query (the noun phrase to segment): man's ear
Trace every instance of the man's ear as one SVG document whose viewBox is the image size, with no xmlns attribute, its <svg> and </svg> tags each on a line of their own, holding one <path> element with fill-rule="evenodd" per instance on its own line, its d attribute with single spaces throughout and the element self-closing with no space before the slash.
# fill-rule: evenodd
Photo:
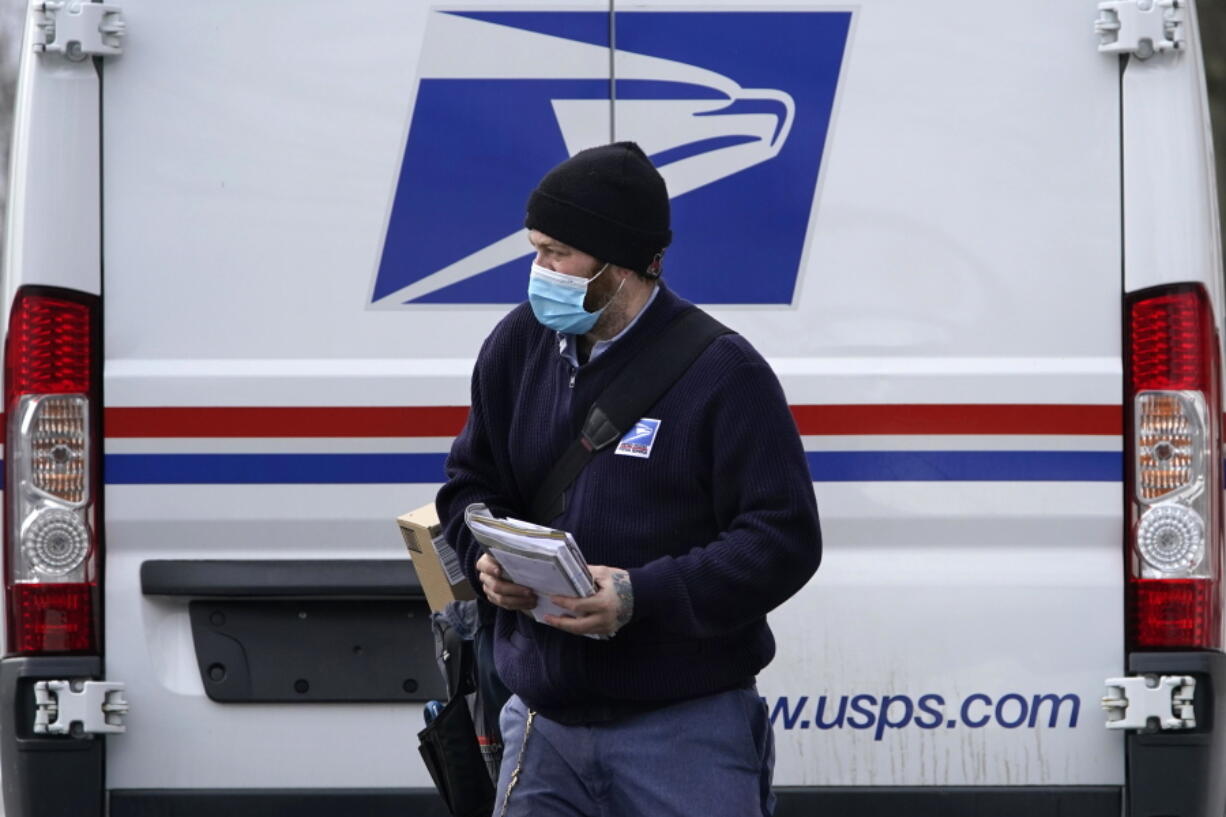
<svg viewBox="0 0 1226 817">
<path fill-rule="evenodd" d="M 655 280 L 659 278 L 662 273 L 662 260 L 665 250 L 662 250 L 655 254 L 645 274 L 648 279 Z"/>
</svg>

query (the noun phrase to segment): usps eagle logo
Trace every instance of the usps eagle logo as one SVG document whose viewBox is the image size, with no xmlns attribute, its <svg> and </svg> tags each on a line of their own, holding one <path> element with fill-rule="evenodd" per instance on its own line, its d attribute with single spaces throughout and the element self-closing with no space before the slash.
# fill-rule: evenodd
<svg viewBox="0 0 1226 817">
<path fill-rule="evenodd" d="M 661 424 L 661 420 L 654 418 L 643 418 L 636 422 L 634 427 L 622 437 L 615 451 L 615 455 L 631 456 L 645 459 L 649 458 Z"/>
<path fill-rule="evenodd" d="M 458 11 L 433 10 L 425 27 L 417 87 L 382 254 L 369 299 L 378 308 L 425 304 L 512 304 L 524 300 L 530 250 L 522 223 L 527 196 L 547 170 L 586 147 L 630 139 L 642 147 L 665 178 L 672 200 L 673 245 L 667 254 L 666 277 L 681 295 L 704 304 L 791 304 L 796 293 L 851 17 L 848 11 Z"/>
</svg>

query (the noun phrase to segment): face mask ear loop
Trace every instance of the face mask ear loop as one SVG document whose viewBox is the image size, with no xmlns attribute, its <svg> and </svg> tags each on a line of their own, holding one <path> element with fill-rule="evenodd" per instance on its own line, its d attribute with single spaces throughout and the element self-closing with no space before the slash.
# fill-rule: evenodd
<svg viewBox="0 0 1226 817">
<path fill-rule="evenodd" d="M 623 278 L 617 289 L 613 293 L 600 308 L 597 312 L 601 312 L 609 306 L 617 296 L 623 288 L 627 278 Z M 602 268 L 601 272 L 605 271 Z M 594 280 L 595 276 L 594 278 L 588 280 Z"/>
</svg>

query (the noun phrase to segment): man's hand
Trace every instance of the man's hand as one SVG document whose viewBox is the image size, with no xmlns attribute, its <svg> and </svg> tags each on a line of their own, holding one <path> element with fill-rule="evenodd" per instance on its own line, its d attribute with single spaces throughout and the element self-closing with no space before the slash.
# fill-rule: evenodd
<svg viewBox="0 0 1226 817">
<path fill-rule="evenodd" d="M 496 561 L 486 552 L 478 559 L 476 566 L 485 596 L 491 603 L 506 610 L 517 611 L 534 609 L 537 604 L 537 597 L 531 588 L 515 584 L 503 578 L 503 571 Z"/>
<path fill-rule="evenodd" d="M 633 614 L 633 593 L 630 578 L 625 570 L 604 566 L 591 566 L 590 570 L 597 589 L 594 595 L 584 598 L 551 596 L 550 600 L 559 606 L 574 613 L 576 617 L 547 616 L 544 622 L 566 632 L 578 635 L 612 635 L 629 621 Z"/>
</svg>

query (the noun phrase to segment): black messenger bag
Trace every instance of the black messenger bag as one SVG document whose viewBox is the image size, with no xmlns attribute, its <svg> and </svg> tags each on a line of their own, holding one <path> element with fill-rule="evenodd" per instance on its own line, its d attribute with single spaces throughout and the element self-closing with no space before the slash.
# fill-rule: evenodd
<svg viewBox="0 0 1226 817">
<path fill-rule="evenodd" d="M 466 696 L 475 690 L 474 678 L 473 643 L 463 638 L 452 628 L 447 630 L 444 642 L 448 701 L 439 714 L 418 734 L 421 756 L 452 817 L 489 817 L 493 808 L 495 792 L 488 767 L 478 745 L 474 726 Z"/>
</svg>

